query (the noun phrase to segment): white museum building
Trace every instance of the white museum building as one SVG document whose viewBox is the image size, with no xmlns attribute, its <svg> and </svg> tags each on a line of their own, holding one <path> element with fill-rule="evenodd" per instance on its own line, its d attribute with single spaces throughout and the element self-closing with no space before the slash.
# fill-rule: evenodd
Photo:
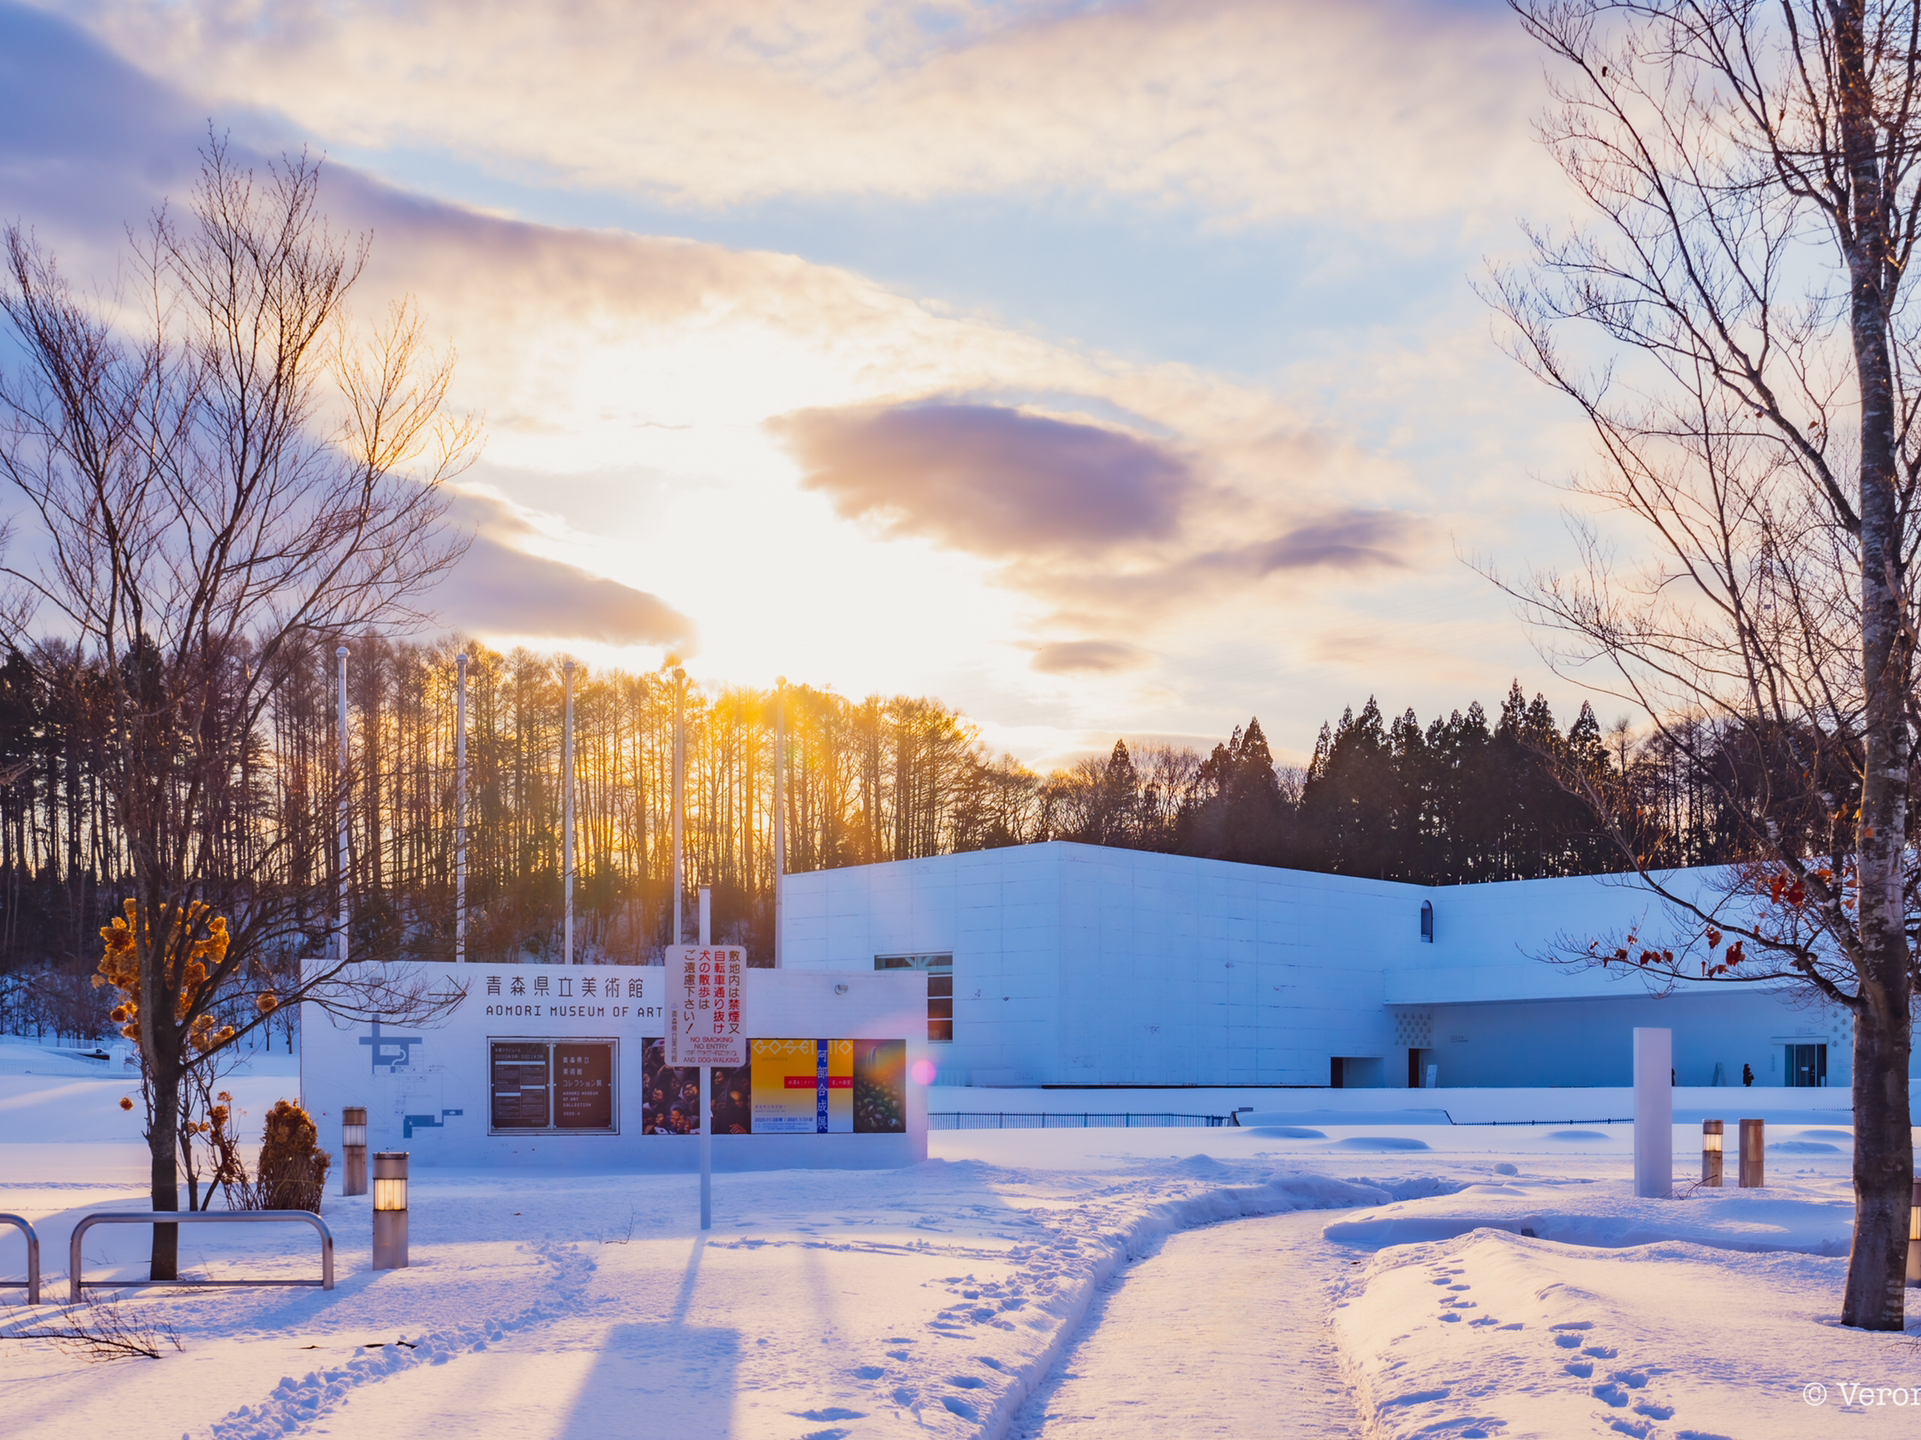
<svg viewBox="0 0 1921 1440">
<path fill-rule="evenodd" d="M 789 970 L 925 972 L 929 1056 L 942 1084 L 994 1086 L 1612 1086 L 1630 1084 L 1631 1031 L 1639 1025 L 1671 1028 L 1678 1084 L 1763 1086 L 1848 1084 L 1851 1033 L 1845 1011 L 1760 985 L 1696 984 L 1657 996 L 1641 972 L 1556 965 L 1550 954 L 1635 931 L 1645 944 L 1680 933 L 1678 918 L 1631 874 L 1432 887 L 1059 842 L 789 875 L 782 884 L 781 965 Z M 1719 871 L 1678 874 L 1672 883 L 1708 887 Z"/>
</svg>

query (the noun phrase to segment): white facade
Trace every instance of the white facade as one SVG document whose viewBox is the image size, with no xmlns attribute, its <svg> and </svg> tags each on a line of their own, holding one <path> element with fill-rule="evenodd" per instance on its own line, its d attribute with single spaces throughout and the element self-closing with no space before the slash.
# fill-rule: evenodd
<svg viewBox="0 0 1921 1440">
<path fill-rule="evenodd" d="M 929 1046 L 942 1083 L 984 1085 L 1404 1085 L 1431 1080 L 1441 1085 L 1627 1085 L 1634 1026 L 1672 1027 L 1680 1085 L 1741 1084 L 1744 1064 L 1760 1086 L 1786 1084 L 1786 1069 L 1820 1045 L 1828 1085 L 1847 1084 L 1849 1039 L 1842 1014 L 1753 987 L 1714 986 L 1655 999 L 1639 974 L 1562 968 L 1540 958 L 1553 947 L 1636 932 L 1656 944 L 1668 923 L 1665 908 L 1630 877 L 1588 877 L 1438 888 L 1058 842 L 787 876 L 782 957 L 792 970 L 873 970 L 878 956 L 952 954 L 953 1042 Z M 1434 939 L 1421 938 L 1422 902 L 1433 905 Z"/>
<path fill-rule="evenodd" d="M 380 1017 L 348 1022 L 310 1006 L 302 1024 L 301 1096 L 339 1170 L 341 1110 L 365 1108 L 370 1150 L 408 1150 L 415 1166 L 508 1167 L 675 1171 L 695 1168 L 697 1139 L 692 1134 L 662 1133 L 646 1124 L 648 1045 L 661 1046 L 669 998 L 661 966 L 542 966 L 479 964 L 424 968 L 420 976 L 443 1001 L 445 1011 L 422 1023 Z M 749 1041 L 904 1042 L 903 1069 L 925 1058 L 923 1002 L 910 976 L 872 972 L 826 975 L 756 969 L 745 972 L 743 1012 Z M 926 1157 L 925 1087 L 902 1083 L 901 1128 L 891 1133 L 857 1133 L 858 1124 L 821 1124 L 815 1134 L 787 1126 L 782 1133 L 716 1133 L 713 1162 L 719 1170 L 782 1168 L 881 1168 L 911 1164 Z M 580 1074 L 574 1091 L 583 1108 L 567 1115 L 569 1057 L 591 1057 L 595 1073 Z M 530 1089 L 519 1082 L 520 1052 L 543 1052 L 530 1060 L 539 1077 Z M 523 1088 L 537 1094 L 542 1114 L 518 1113 Z M 512 1096 L 503 1092 L 503 1073 L 514 1074 Z M 697 1083 L 698 1069 L 674 1074 Z"/>
</svg>

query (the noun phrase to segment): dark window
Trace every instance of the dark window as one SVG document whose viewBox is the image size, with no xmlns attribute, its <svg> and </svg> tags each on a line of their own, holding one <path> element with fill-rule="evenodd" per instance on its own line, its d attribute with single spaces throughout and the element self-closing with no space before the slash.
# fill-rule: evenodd
<svg viewBox="0 0 1921 1440">
<path fill-rule="evenodd" d="M 875 956 L 875 970 L 919 970 L 927 973 L 927 1002 L 928 1036 L 930 1043 L 951 1043 L 953 1039 L 953 985 L 951 953 L 930 953 Z"/>
<path fill-rule="evenodd" d="M 1420 939 L 1426 943 L 1433 943 L 1435 935 L 1435 923 L 1433 907 L 1431 901 L 1423 901 L 1420 913 Z"/>
</svg>

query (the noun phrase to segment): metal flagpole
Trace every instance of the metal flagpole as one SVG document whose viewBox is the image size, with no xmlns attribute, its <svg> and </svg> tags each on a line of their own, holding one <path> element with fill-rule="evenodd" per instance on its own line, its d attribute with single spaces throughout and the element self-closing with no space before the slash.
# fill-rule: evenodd
<svg viewBox="0 0 1921 1440">
<path fill-rule="evenodd" d="M 670 945 L 677 946 L 683 943 L 682 914 L 683 875 L 682 871 L 685 745 L 684 740 L 684 704 L 686 683 L 685 670 L 677 666 L 671 672 L 676 684 L 673 789 L 672 845 L 673 929 Z"/>
<path fill-rule="evenodd" d="M 712 1137 L 714 1126 L 711 1065 L 703 1065 L 699 1067 L 700 1103 L 699 1159 L 700 1167 L 700 1228 L 704 1231 L 711 1229 Z M 711 888 L 703 885 L 699 893 L 699 944 L 704 950 L 711 946 Z"/>
<path fill-rule="evenodd" d="M 563 663 L 564 696 L 563 777 L 564 964 L 574 964 L 574 817 L 575 795 L 573 750 L 574 744 L 573 701 L 574 661 L 568 660 Z"/>
<path fill-rule="evenodd" d="M 457 963 L 465 961 L 467 843 L 466 680 L 468 657 L 463 651 L 456 657 L 457 675 L 456 706 L 456 825 L 455 829 L 456 863 L 455 959 Z"/>
<path fill-rule="evenodd" d="M 774 919 L 773 960 L 774 968 L 780 968 L 782 956 L 782 932 L 785 849 L 784 797 L 784 677 L 778 677 L 775 716 L 775 743 L 773 765 L 773 879 Z"/>
<path fill-rule="evenodd" d="M 339 961 L 344 964 L 348 957 L 349 891 L 349 757 L 347 695 L 347 646 L 341 645 L 336 648 L 338 716 L 338 787 L 337 820 L 339 907 L 337 955 Z"/>
</svg>

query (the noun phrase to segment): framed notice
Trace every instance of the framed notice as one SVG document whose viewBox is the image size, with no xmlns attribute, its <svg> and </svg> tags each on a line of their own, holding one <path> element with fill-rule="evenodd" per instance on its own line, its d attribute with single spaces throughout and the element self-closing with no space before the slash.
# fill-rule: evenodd
<svg viewBox="0 0 1921 1440">
<path fill-rule="evenodd" d="M 551 1133 L 618 1134 L 618 1041 L 614 1039 L 550 1039 L 489 1037 L 490 1125 L 491 1133 Z"/>
<path fill-rule="evenodd" d="M 736 1067 L 747 1063 L 746 1032 L 742 1002 L 742 979 L 747 953 L 742 946 L 677 946 L 668 949 L 667 984 L 666 1063 L 670 1066 L 707 1066 Z"/>
</svg>

